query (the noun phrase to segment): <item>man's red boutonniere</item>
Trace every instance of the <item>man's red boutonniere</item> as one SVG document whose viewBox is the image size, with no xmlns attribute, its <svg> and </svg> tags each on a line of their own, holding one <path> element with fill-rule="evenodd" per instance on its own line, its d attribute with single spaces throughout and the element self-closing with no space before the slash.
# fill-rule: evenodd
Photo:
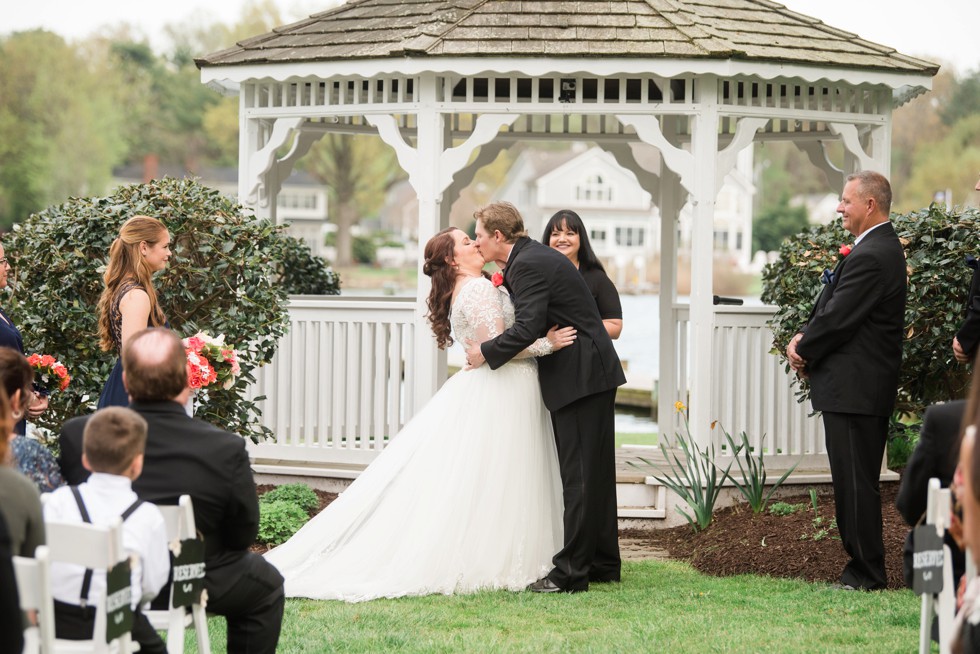
<svg viewBox="0 0 980 654">
<path fill-rule="evenodd" d="M 839 252 L 842 257 L 845 257 L 851 252 L 852 248 L 849 244 L 840 245 Z"/>
<path fill-rule="evenodd" d="M 491 276 L 491 280 L 494 287 L 498 287 L 502 285 L 504 280 L 503 281 L 503 276 L 501 272 L 497 271 Z"/>
</svg>

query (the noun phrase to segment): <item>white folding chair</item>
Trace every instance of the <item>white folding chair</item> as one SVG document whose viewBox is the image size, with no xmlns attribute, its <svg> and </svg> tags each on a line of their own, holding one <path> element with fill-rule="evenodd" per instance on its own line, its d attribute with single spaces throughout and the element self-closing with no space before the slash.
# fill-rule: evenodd
<svg viewBox="0 0 980 654">
<path fill-rule="evenodd" d="M 943 545 L 943 590 L 936 596 L 930 593 L 924 593 L 921 600 L 920 623 L 920 639 L 919 650 L 921 654 L 928 654 L 931 649 L 931 635 L 933 618 L 938 616 L 939 630 L 939 652 L 943 654 L 950 652 L 952 632 L 955 614 L 955 590 L 953 586 L 953 578 L 950 547 Z M 951 490 L 941 488 L 939 479 L 933 478 L 929 480 L 926 515 L 926 524 L 935 526 L 938 536 L 943 537 L 948 527 L 951 505 Z"/>
<path fill-rule="evenodd" d="M 69 563 L 105 572 L 128 557 L 122 541 L 122 520 L 118 518 L 108 527 L 83 523 L 45 522 L 47 546 L 50 562 Z M 57 654 L 81 652 L 100 654 L 116 653 L 127 654 L 134 649 L 130 631 L 107 643 L 106 638 L 107 616 L 106 599 L 103 595 L 96 603 L 95 623 L 92 640 L 74 640 L 56 639 L 53 650 L 46 650 Z"/>
<path fill-rule="evenodd" d="M 155 629 L 167 632 L 167 654 L 181 654 L 184 650 L 185 630 L 189 627 L 195 628 L 198 653 L 203 654 L 210 654 L 210 646 L 207 628 L 207 618 L 204 606 L 198 602 L 193 604 L 188 614 L 186 607 L 172 607 L 171 598 L 174 582 L 161 592 L 167 594 L 169 610 L 145 610 L 143 613 Z M 191 496 L 181 495 L 177 505 L 157 505 L 164 517 L 166 523 L 168 541 L 172 542 L 195 537 L 197 535 Z"/>
<path fill-rule="evenodd" d="M 37 611 L 38 625 L 29 627 L 25 632 L 25 641 L 24 654 L 48 653 L 54 651 L 55 638 L 53 604 L 50 577 L 49 552 L 47 546 L 39 546 L 36 550 L 34 558 L 14 556 L 13 563 L 18 593 L 20 609 L 26 611 Z"/>
</svg>

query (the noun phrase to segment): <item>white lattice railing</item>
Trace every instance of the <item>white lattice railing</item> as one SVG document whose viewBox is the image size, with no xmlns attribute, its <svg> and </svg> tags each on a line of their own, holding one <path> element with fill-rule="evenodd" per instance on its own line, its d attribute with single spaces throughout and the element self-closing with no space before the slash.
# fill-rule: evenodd
<svg viewBox="0 0 980 654">
<path fill-rule="evenodd" d="M 812 410 L 809 402 L 798 404 L 792 378 L 778 358 L 770 353 L 772 346 L 772 332 L 766 323 L 774 313 L 773 307 L 715 307 L 712 351 L 715 364 L 711 387 L 712 417 L 739 442 L 739 434 L 744 431 L 753 447 L 760 448 L 764 436 L 766 454 L 781 454 L 795 457 L 826 454 L 822 420 L 809 415 Z M 681 388 L 688 388 L 689 310 L 686 306 L 674 306 L 678 352 L 677 378 Z M 717 448 L 726 442 L 721 429 L 716 428 L 712 433 L 712 441 Z M 675 431 L 684 427 L 679 423 L 674 425 Z"/>
<path fill-rule="evenodd" d="M 267 396 L 259 404 L 263 414 L 263 423 L 273 431 L 275 439 L 252 447 L 251 452 L 257 458 L 294 462 L 337 463 L 367 463 L 404 424 L 413 405 L 414 341 L 414 298 L 356 299 L 326 297 L 290 299 L 290 332 L 281 340 L 273 362 L 258 371 L 252 397 Z"/>
<path fill-rule="evenodd" d="M 259 370 L 253 396 L 267 396 L 259 403 L 265 424 L 275 435 L 274 439 L 250 448 L 255 458 L 287 464 L 368 464 L 410 418 L 414 404 L 414 374 L 415 302 L 411 298 L 359 299 L 329 298 L 293 298 L 290 304 L 290 331 L 281 341 L 273 362 Z M 745 430 L 753 446 L 761 447 L 764 434 L 766 453 L 793 456 L 826 454 L 821 421 L 809 416 L 810 405 L 797 403 L 790 377 L 776 357 L 769 354 L 772 337 L 766 323 L 773 311 L 771 307 L 717 307 L 715 314 L 713 355 L 716 362 L 712 385 L 712 417 L 734 436 Z M 688 387 L 688 307 L 674 306 L 677 333 L 677 377 L 680 389 Z M 717 448 L 725 442 L 720 428 L 711 433 Z M 675 396 L 661 388 L 661 401 L 674 401 Z M 679 422 L 672 426 L 674 431 L 684 428 Z M 670 426 L 660 430 L 671 434 Z"/>
</svg>

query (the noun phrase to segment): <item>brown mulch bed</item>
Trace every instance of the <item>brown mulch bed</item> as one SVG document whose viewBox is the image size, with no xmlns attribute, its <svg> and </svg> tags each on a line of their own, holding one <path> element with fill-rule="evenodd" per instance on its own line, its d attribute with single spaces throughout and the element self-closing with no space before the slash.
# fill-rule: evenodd
<svg viewBox="0 0 980 654">
<path fill-rule="evenodd" d="M 783 497 L 777 501 L 789 504 L 804 504 L 802 510 L 781 517 L 768 512 L 754 516 L 745 504 L 715 510 L 711 525 L 704 531 L 695 534 L 689 526 L 643 530 L 625 529 L 620 531 L 621 541 L 637 554 L 647 550 L 652 557 L 687 561 L 699 571 L 716 576 L 755 574 L 836 583 L 847 560 L 837 530 L 831 526 L 834 515 L 833 497 L 828 487 L 818 494 L 818 513 L 822 523 L 815 525 L 810 495 L 805 493 Z M 894 505 L 899 482 L 886 482 L 881 485 L 884 541 L 889 588 L 902 588 L 902 548 L 908 529 Z M 312 517 L 336 498 L 337 494 L 314 489 L 320 503 L 318 508 L 310 513 Z M 254 545 L 252 550 L 262 554 L 270 548 L 264 545 Z M 272 489 L 273 485 L 262 485 L 257 488 L 259 495 Z"/>
<path fill-rule="evenodd" d="M 838 581 L 847 559 L 836 528 L 828 528 L 834 516 L 833 497 L 829 489 L 818 494 L 818 514 L 822 520 L 818 526 L 814 524 L 814 515 L 809 494 L 792 495 L 777 500 L 789 504 L 805 504 L 803 509 L 790 515 L 779 516 L 767 513 L 754 516 L 745 504 L 716 510 L 711 523 L 705 531 L 695 534 L 689 526 L 648 530 L 621 530 L 621 536 L 653 550 L 667 551 L 670 558 L 689 561 L 693 567 L 707 574 L 722 576 L 745 574 L 756 574 L 834 583 Z M 881 487 L 884 543 L 889 588 L 902 588 L 902 547 L 909 528 L 895 509 L 894 503 L 899 482 L 885 482 Z"/>
</svg>

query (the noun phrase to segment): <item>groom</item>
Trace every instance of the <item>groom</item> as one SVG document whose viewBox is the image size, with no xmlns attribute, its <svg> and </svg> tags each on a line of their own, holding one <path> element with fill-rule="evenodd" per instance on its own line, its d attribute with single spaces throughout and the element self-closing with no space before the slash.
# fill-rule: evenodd
<svg viewBox="0 0 980 654">
<path fill-rule="evenodd" d="M 622 367 L 602 322 L 594 300 L 582 276 L 565 255 L 528 238 L 521 215 L 513 205 L 501 201 L 476 211 L 476 243 L 485 261 L 494 261 L 504 270 L 503 281 L 515 305 L 515 324 L 490 342 L 468 344 L 467 363 L 474 368 L 486 361 L 493 370 L 501 367 L 555 325 L 576 327 L 577 337 L 572 345 L 538 360 L 539 381 L 545 405 L 552 413 L 563 488 L 564 512 L 564 547 L 554 556 L 552 572 L 528 587 L 535 592 L 575 592 L 588 590 L 589 582 L 619 581 L 621 564 L 618 541 L 614 453 L 614 403 L 617 386 L 626 382 Z"/>
</svg>

